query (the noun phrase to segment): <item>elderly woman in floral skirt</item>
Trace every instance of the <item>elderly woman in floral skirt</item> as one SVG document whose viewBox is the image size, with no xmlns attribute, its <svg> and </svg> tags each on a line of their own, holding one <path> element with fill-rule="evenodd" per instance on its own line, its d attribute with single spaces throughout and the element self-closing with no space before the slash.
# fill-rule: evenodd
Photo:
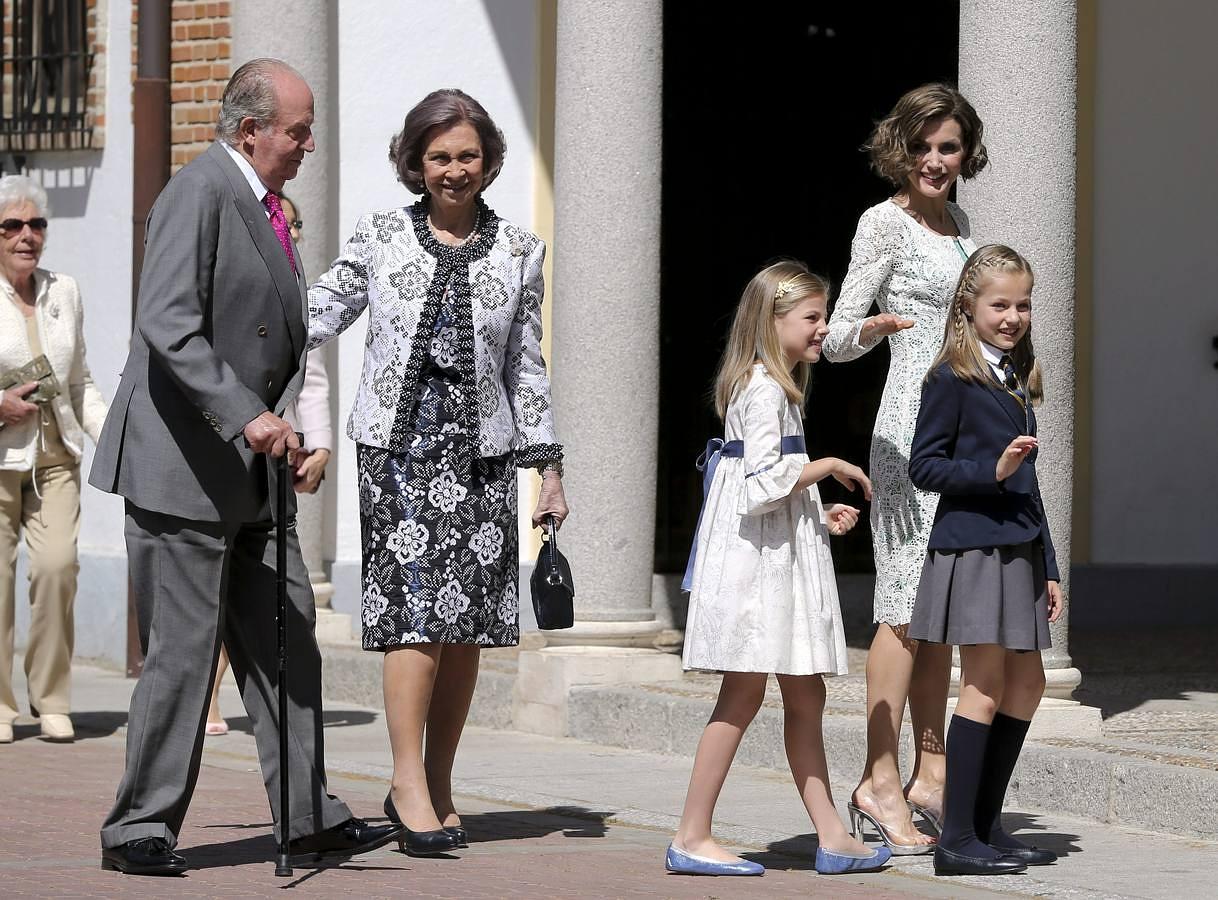
<svg viewBox="0 0 1218 900">
<path fill-rule="evenodd" d="M 309 291 L 311 344 L 316 345 L 339 334 L 367 308 L 370 317 L 362 377 L 347 431 L 357 443 L 363 549 L 363 647 L 384 653 L 384 696 L 395 769 L 385 814 L 406 826 L 403 850 L 416 856 L 442 853 L 467 844 L 468 838 L 452 803 L 451 770 L 477 679 L 480 648 L 516 645 L 519 639 L 516 467 L 538 468 L 543 481 L 533 525 L 552 515 L 560 524 L 568 512 L 562 485 L 562 448 L 555 436 L 545 364 L 541 354 L 544 244 L 537 236 L 497 216 L 481 198 L 502 168 L 505 146 L 502 134 L 478 101 L 457 90 L 438 90 L 410 110 L 389 152 L 401 183 L 422 198 L 413 205 L 362 217 L 339 259 Z"/>
</svg>

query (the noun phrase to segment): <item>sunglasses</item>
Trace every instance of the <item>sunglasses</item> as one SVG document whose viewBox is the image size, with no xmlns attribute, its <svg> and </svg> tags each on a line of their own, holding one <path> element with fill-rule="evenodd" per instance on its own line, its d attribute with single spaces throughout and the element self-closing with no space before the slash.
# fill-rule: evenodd
<svg viewBox="0 0 1218 900">
<path fill-rule="evenodd" d="M 7 233 L 21 230 L 28 225 L 33 232 L 44 232 L 48 225 L 48 220 L 44 217 L 36 217 L 27 220 L 23 220 L 15 218 L 8 218 L 0 221 L 0 231 Z"/>
</svg>

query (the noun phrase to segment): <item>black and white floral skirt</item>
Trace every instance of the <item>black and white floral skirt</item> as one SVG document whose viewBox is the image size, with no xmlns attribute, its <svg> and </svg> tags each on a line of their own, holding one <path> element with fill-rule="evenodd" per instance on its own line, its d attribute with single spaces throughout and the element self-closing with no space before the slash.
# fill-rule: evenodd
<svg viewBox="0 0 1218 900">
<path fill-rule="evenodd" d="M 363 551 L 362 644 L 365 650 L 381 650 L 412 643 L 461 643 L 493 647 L 517 645 L 519 638 L 517 499 L 516 469 L 511 455 L 479 459 L 464 434 L 415 435 L 408 449 L 400 453 L 358 444 L 358 469 Z"/>
</svg>

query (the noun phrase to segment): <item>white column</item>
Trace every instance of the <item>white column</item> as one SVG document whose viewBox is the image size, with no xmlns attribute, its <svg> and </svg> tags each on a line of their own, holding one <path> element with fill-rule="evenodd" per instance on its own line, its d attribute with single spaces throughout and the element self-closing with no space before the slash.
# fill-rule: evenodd
<svg viewBox="0 0 1218 900">
<path fill-rule="evenodd" d="M 572 512 L 559 544 L 572 563 L 577 591 L 575 629 L 547 634 L 549 642 L 649 647 L 661 628 L 652 611 L 657 438 L 661 149 L 662 7 L 660 0 L 623 0 L 610 4 L 589 0 L 566 0 L 558 5 L 555 134 L 555 225 L 553 307 L 553 391 L 558 429 L 566 448 L 566 486 Z"/>
<path fill-rule="evenodd" d="M 983 119 L 991 165 L 975 180 L 961 187 L 961 199 L 979 243 L 1006 243 L 1028 258 L 1035 271 L 1033 334 L 1037 356 L 1044 371 L 1046 400 L 1037 413 L 1042 444 L 1036 466 L 1065 590 L 1069 596 L 1074 429 L 1074 354 L 1077 58 L 1077 13 L 1075 0 L 961 0 L 959 86 Z M 1068 611 L 1051 628 L 1053 648 L 1044 655 L 1049 697 L 1069 698 L 1082 679 L 1068 652 Z"/>
<path fill-rule="evenodd" d="M 300 72 L 314 93 L 316 150 L 305 159 L 298 176 L 286 184 L 284 190 L 292 199 L 305 223 L 299 248 L 306 277 L 325 271 L 337 248 L 337 137 L 335 100 L 337 93 L 336 62 L 332 57 L 335 10 L 326 0 L 295 0 L 290 15 L 284 15 L 282 5 L 239 1 L 232 4 L 232 50 L 233 68 L 255 57 L 276 57 L 289 63 Z M 335 505 L 329 487 L 337 473 L 340 430 L 334 429 L 335 440 L 327 476 L 316 495 L 298 495 L 298 533 L 318 608 L 317 636 L 321 641 L 346 641 L 351 639 L 350 617 L 333 613 L 330 602 L 334 592 L 326 567 L 334 558 L 333 521 Z M 336 345 L 325 348 L 334 404 L 333 388 L 337 374 Z"/>
</svg>

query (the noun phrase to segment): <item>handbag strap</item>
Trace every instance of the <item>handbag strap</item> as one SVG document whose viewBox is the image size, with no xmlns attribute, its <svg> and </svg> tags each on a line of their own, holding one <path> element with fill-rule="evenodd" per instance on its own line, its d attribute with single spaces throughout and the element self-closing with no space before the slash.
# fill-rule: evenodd
<svg viewBox="0 0 1218 900">
<path fill-rule="evenodd" d="M 562 578 L 558 563 L 558 551 L 556 537 L 557 530 L 555 517 L 551 514 L 546 518 L 548 537 L 550 548 L 549 560 L 550 570 L 547 574 L 546 579 L 549 584 L 556 585 L 562 583 Z"/>
</svg>

